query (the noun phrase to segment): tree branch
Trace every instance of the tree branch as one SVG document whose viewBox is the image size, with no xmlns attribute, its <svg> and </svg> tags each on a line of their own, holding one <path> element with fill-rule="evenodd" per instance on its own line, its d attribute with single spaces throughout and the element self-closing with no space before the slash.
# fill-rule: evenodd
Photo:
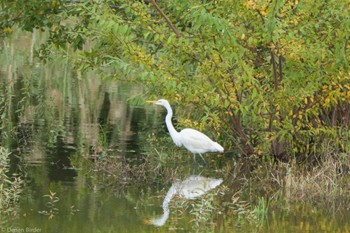
<svg viewBox="0 0 350 233">
<path fill-rule="evenodd" d="M 180 31 L 176 28 L 170 20 L 165 14 L 155 1 L 156 0 L 149 0 L 150 3 L 154 6 L 155 6 L 155 7 L 161 15 L 167 22 L 167 23 L 170 27 L 175 33 L 177 37 L 180 37 L 181 35 Z"/>
</svg>

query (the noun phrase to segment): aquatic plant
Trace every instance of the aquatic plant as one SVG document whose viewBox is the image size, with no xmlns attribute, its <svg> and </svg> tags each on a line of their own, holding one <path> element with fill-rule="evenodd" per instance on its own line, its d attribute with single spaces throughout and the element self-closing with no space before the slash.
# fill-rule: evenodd
<svg viewBox="0 0 350 233">
<path fill-rule="evenodd" d="M 253 212 L 259 222 L 262 223 L 266 221 L 267 221 L 269 209 L 269 200 L 267 200 L 263 197 L 259 197 L 258 200 L 258 202 L 253 210 Z"/>
<path fill-rule="evenodd" d="M 9 157 L 11 153 L 10 153 L 8 149 L 0 146 L 0 213 L 4 213 L 10 215 L 16 215 L 17 213 L 16 207 L 22 192 L 23 181 L 21 177 L 17 174 L 13 174 L 9 175 L 9 171 L 10 161 Z"/>
<path fill-rule="evenodd" d="M 50 190 L 49 189 L 49 194 L 43 195 L 44 198 L 49 200 L 46 203 L 47 210 L 42 210 L 38 211 L 38 213 L 44 215 L 48 216 L 49 219 L 51 219 L 56 215 L 58 214 L 59 210 L 57 207 L 56 203 L 60 201 L 60 199 L 56 194 L 58 193 L 53 192 Z M 71 207 L 71 213 L 73 213 L 72 211 L 74 211 L 74 206 L 73 208 Z"/>
<path fill-rule="evenodd" d="M 217 208 L 214 203 L 214 195 L 211 195 L 211 192 L 204 197 L 194 201 L 191 204 L 192 209 L 191 207 L 190 213 L 193 217 L 194 218 L 190 221 L 193 223 L 193 228 L 196 229 L 202 229 L 206 227 L 210 227 L 210 220 L 214 214 L 214 212 Z"/>
</svg>

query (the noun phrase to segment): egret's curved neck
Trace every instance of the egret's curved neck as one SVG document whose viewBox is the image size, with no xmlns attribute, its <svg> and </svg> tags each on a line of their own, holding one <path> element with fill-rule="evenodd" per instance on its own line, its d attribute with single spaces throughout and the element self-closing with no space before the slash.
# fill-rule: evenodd
<svg viewBox="0 0 350 233">
<path fill-rule="evenodd" d="M 181 144 L 179 140 L 179 134 L 174 127 L 171 120 L 173 115 L 173 112 L 171 106 L 168 104 L 164 106 L 167 110 L 167 114 L 165 120 L 168 130 L 173 140 L 176 145 L 180 146 Z"/>
<path fill-rule="evenodd" d="M 156 226 L 163 226 L 166 222 L 168 218 L 170 213 L 169 208 L 169 204 L 171 200 L 176 193 L 177 191 L 175 186 L 173 184 L 172 186 L 168 191 L 167 195 L 165 197 L 162 205 L 163 209 L 163 215 L 160 216 L 156 218 L 152 219 L 152 223 Z"/>
</svg>

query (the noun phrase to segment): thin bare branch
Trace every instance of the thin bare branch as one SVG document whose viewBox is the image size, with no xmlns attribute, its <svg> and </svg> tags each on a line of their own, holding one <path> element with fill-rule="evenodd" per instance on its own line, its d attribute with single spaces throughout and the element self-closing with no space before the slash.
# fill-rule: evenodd
<svg viewBox="0 0 350 233">
<path fill-rule="evenodd" d="M 161 15 L 167 22 L 167 23 L 170 27 L 175 33 L 177 37 L 180 37 L 181 35 L 180 31 L 177 29 L 171 21 L 165 14 L 155 1 L 156 0 L 149 0 L 150 3 L 155 6 L 155 7 Z"/>
</svg>

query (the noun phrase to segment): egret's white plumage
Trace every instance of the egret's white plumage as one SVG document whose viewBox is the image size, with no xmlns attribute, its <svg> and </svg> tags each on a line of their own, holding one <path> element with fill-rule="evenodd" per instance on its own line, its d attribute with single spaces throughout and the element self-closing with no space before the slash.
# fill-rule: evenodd
<svg viewBox="0 0 350 233">
<path fill-rule="evenodd" d="M 156 101 L 146 101 L 148 102 L 163 106 L 167 109 L 167 114 L 165 120 L 168 130 L 173 141 L 177 146 L 184 146 L 188 150 L 194 154 L 194 162 L 195 160 L 195 154 L 199 154 L 205 165 L 205 161 L 202 154 L 208 152 L 224 152 L 224 148 L 216 142 L 212 141 L 209 137 L 202 133 L 194 129 L 186 128 L 179 132 L 177 132 L 172 123 L 171 120 L 173 113 L 172 109 L 168 101 L 163 99 Z"/>
</svg>

